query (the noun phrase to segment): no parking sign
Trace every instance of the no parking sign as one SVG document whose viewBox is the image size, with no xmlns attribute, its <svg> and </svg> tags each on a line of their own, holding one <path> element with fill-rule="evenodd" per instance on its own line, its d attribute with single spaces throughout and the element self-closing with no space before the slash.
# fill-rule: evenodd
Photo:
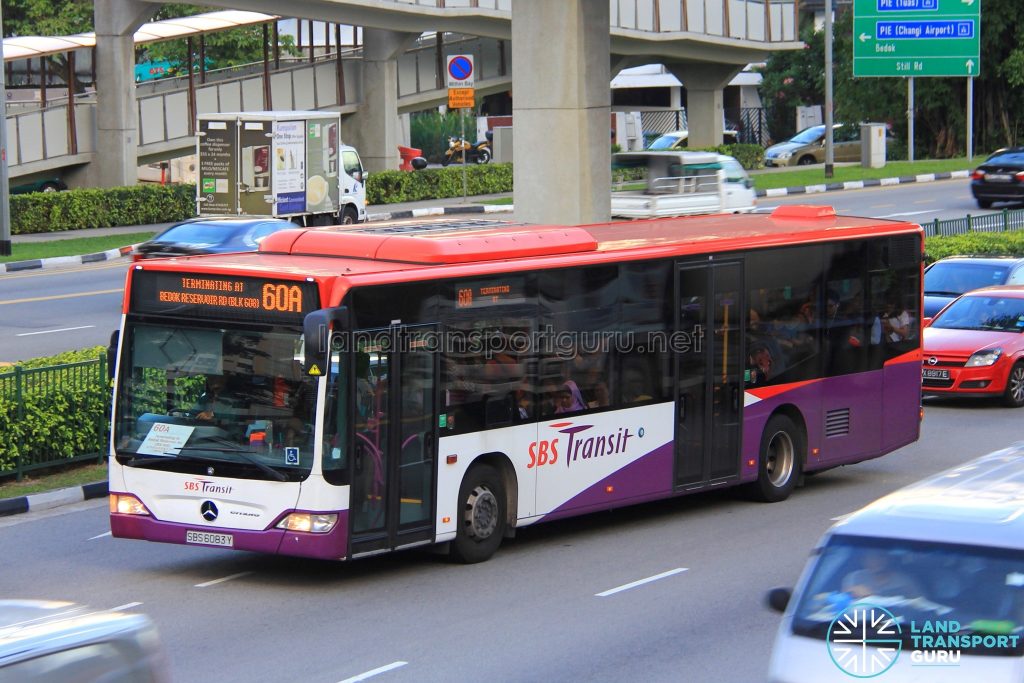
<svg viewBox="0 0 1024 683">
<path fill-rule="evenodd" d="M 472 55 L 451 55 L 447 57 L 446 67 L 449 102 L 449 109 L 474 108 L 474 63 Z"/>
<path fill-rule="evenodd" d="M 474 88 L 474 61 L 472 55 L 450 55 L 447 59 L 447 86 L 449 89 L 454 88 Z"/>
</svg>

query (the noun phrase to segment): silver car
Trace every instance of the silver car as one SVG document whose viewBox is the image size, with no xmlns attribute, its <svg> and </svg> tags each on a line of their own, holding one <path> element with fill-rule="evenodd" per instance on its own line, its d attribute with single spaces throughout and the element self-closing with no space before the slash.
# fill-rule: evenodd
<svg viewBox="0 0 1024 683">
<path fill-rule="evenodd" d="M 97 681 L 108 683 L 165 683 L 170 680 L 165 656 L 155 625 L 146 615 L 94 610 L 70 602 L 27 600 L 0 600 L 0 683 L 15 683 L 26 681 L 37 683 L 83 683 Z"/>
</svg>

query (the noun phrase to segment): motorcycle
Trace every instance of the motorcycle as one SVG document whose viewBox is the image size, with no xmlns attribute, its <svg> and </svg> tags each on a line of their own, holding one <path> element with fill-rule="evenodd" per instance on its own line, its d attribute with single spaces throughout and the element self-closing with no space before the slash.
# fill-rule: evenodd
<svg viewBox="0 0 1024 683">
<path fill-rule="evenodd" d="M 471 144 L 463 138 L 455 137 L 448 137 L 449 145 L 441 161 L 442 165 L 446 166 L 453 162 L 461 163 L 465 154 L 465 161 L 480 164 L 485 164 L 489 162 L 492 156 L 490 143 L 484 140 Z"/>
</svg>

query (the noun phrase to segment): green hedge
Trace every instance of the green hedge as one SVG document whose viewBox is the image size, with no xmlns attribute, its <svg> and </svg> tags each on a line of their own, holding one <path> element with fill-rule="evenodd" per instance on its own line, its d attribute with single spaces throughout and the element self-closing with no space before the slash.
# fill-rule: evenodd
<svg viewBox="0 0 1024 683">
<path fill-rule="evenodd" d="M 105 451 L 110 390 L 109 383 L 99 377 L 99 357 L 105 353 L 104 347 L 95 347 L 18 363 L 22 369 L 29 369 L 91 361 L 97 364 L 81 374 L 86 381 L 74 383 L 62 381 L 48 374 L 30 374 L 24 381 L 21 399 L 22 413 L 20 419 L 14 389 L 13 368 L 7 368 L 0 372 L 0 474 L 13 474 L 20 455 L 23 465 L 40 464 L 69 459 L 88 454 L 98 454 Z"/>
<path fill-rule="evenodd" d="M 1024 254 L 1024 231 L 1010 231 L 997 233 L 979 232 L 949 236 L 936 236 L 927 238 L 925 242 L 925 262 L 929 263 L 944 257 L 958 254 L 973 255 L 1006 255 L 1019 256 Z"/>
<path fill-rule="evenodd" d="M 26 234 L 64 231 L 81 229 L 157 223 L 181 220 L 195 215 L 195 185 L 138 185 L 128 187 L 105 189 L 77 189 L 54 193 L 33 193 L 10 196 L 11 234 Z"/>
<path fill-rule="evenodd" d="M 438 169 L 427 169 L 413 172 L 397 171 L 383 171 L 371 174 L 367 180 L 366 204 L 383 204 L 457 197 L 463 196 L 463 169 L 461 165 Z M 512 191 L 513 175 L 512 165 L 505 163 L 492 163 L 480 165 L 466 165 L 467 195 L 493 194 Z"/>
<path fill-rule="evenodd" d="M 694 151 L 710 151 L 734 157 L 742 165 L 744 169 L 749 170 L 759 169 L 764 167 L 764 155 L 765 149 L 758 145 L 752 144 L 738 144 L 725 144 L 710 148 L 703 148 Z"/>
</svg>

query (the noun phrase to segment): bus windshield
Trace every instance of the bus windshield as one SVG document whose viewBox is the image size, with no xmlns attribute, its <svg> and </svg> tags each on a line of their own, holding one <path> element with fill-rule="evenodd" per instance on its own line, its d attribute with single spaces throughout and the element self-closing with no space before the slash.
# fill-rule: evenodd
<svg viewBox="0 0 1024 683">
<path fill-rule="evenodd" d="M 129 466 L 190 473 L 295 482 L 307 477 L 312 467 L 316 385 L 301 369 L 299 332 L 276 327 L 258 331 L 226 330 L 213 327 L 168 326 L 137 323 L 126 328 L 114 437 L 118 461 Z"/>
</svg>

